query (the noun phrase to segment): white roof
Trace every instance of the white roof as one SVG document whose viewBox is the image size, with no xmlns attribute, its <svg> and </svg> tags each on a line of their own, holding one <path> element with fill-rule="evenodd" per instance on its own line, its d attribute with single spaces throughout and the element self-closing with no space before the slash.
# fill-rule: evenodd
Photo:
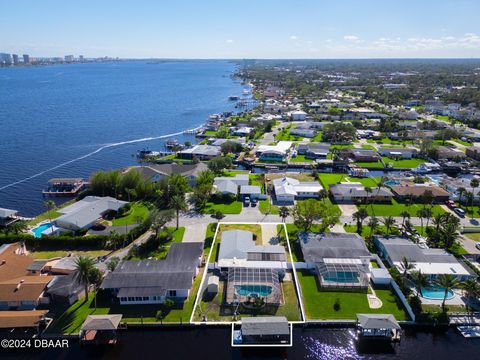
<svg viewBox="0 0 480 360">
<path fill-rule="evenodd" d="M 413 263 L 414 268 L 408 272 L 417 271 L 421 271 L 422 274 L 431 275 L 449 274 L 454 275 L 472 275 L 459 263 L 430 263 L 421 262 L 417 263 Z M 402 272 L 400 263 L 395 263 L 395 266 Z"/>
<path fill-rule="evenodd" d="M 275 179 L 273 181 L 276 195 L 292 195 L 296 196 L 300 192 L 318 192 L 323 189 L 322 184 L 315 182 L 300 182 L 299 180 L 288 177 L 281 178 Z"/>
<path fill-rule="evenodd" d="M 261 145 L 257 148 L 257 152 L 261 153 L 266 152 L 278 152 L 284 154 L 286 153 L 288 149 L 292 146 L 292 142 L 288 141 L 281 141 L 274 145 Z"/>
<path fill-rule="evenodd" d="M 0 208 L 0 218 L 6 218 L 12 216 L 14 216 L 17 212 L 18 211 L 4 208 Z"/>
<path fill-rule="evenodd" d="M 232 259 L 219 259 L 217 263 L 218 267 L 227 267 L 229 268 L 234 267 L 238 267 L 243 268 L 245 267 L 254 268 L 281 269 L 286 269 L 288 264 L 284 261 L 256 261 L 244 259 L 238 259 L 234 258 Z"/>
</svg>

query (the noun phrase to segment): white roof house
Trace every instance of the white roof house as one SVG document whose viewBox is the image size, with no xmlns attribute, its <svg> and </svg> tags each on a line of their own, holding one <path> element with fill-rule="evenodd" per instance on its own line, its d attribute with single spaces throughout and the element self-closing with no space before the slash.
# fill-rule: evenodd
<svg viewBox="0 0 480 360">
<path fill-rule="evenodd" d="M 111 197 L 104 197 L 88 196 L 83 199 L 69 206 L 58 210 L 62 215 L 54 221 L 57 227 L 72 230 L 86 229 L 90 227 L 107 212 L 112 211 L 117 211 L 129 202 L 121 201 Z"/>
<path fill-rule="evenodd" d="M 293 143 L 290 141 L 280 141 L 275 145 L 259 145 L 257 149 L 257 153 L 272 152 L 277 152 L 282 153 L 286 155 L 288 151 L 292 146 Z"/>
<path fill-rule="evenodd" d="M 297 198 L 318 198 L 320 190 L 324 189 L 321 184 L 317 182 L 301 182 L 295 179 L 286 177 L 273 180 L 274 189 L 276 196 L 277 201 L 282 202 L 293 202 Z"/>
<path fill-rule="evenodd" d="M 296 110 L 298 111 L 293 111 L 291 114 L 292 120 L 298 121 L 302 121 L 305 120 L 307 113 L 301 110 Z"/>
</svg>

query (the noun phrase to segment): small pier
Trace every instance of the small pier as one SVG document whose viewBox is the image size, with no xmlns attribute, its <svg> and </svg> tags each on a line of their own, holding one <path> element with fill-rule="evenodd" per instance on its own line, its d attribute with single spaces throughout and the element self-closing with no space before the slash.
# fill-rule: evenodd
<svg viewBox="0 0 480 360">
<path fill-rule="evenodd" d="M 74 196 L 76 195 L 90 183 L 80 178 L 55 178 L 49 180 L 47 189 L 43 190 L 42 192 L 44 196 Z"/>
</svg>

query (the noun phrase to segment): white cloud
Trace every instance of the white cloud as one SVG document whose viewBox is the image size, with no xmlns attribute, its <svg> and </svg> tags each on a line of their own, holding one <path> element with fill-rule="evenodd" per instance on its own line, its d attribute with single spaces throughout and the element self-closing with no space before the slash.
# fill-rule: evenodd
<svg viewBox="0 0 480 360">
<path fill-rule="evenodd" d="M 229 39 L 225 41 L 227 42 L 225 43 L 232 43 L 235 41 L 231 39 Z"/>
<path fill-rule="evenodd" d="M 359 39 L 359 37 L 354 35 L 346 35 L 342 38 L 344 38 L 344 40 L 351 41 L 358 41 Z"/>
<path fill-rule="evenodd" d="M 291 35 L 290 38 L 292 40 L 297 40 L 297 36 L 295 35 Z"/>
</svg>

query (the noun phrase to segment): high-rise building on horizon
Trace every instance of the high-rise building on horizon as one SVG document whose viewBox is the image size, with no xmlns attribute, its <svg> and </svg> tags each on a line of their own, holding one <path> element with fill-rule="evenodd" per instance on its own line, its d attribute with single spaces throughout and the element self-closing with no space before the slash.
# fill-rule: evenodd
<svg viewBox="0 0 480 360">
<path fill-rule="evenodd" d="M 24 64 L 29 64 L 30 62 L 30 58 L 28 54 L 23 54 L 23 60 Z"/>
<path fill-rule="evenodd" d="M 0 65 L 11 65 L 12 63 L 12 58 L 11 54 L 5 53 L 0 53 Z"/>
<path fill-rule="evenodd" d="M 18 65 L 19 63 L 19 58 L 18 54 L 12 54 L 13 62 L 14 65 Z"/>
<path fill-rule="evenodd" d="M 74 55 L 65 55 L 64 60 L 65 58 L 65 62 L 73 62 L 74 60 Z"/>
</svg>

